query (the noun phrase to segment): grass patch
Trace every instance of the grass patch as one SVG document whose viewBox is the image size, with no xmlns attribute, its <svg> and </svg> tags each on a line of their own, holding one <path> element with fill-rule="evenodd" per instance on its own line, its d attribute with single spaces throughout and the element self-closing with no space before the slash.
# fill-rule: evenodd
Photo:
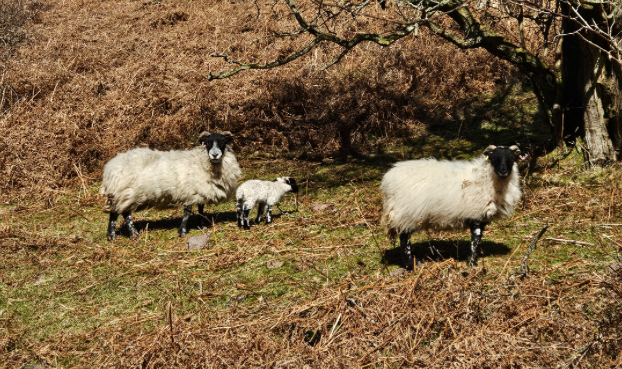
<svg viewBox="0 0 622 369">
<path fill-rule="evenodd" d="M 618 283 L 609 268 L 619 259 L 620 231 L 620 173 L 615 167 L 597 173 L 575 170 L 572 156 L 554 168 L 544 167 L 525 179 L 523 200 L 512 219 L 493 224 L 484 234 L 480 269 L 467 268 L 468 232 L 437 232 L 414 234 L 414 246 L 427 249 L 428 262 L 410 275 L 393 276 L 400 258 L 378 225 L 382 204 L 378 187 L 383 174 L 402 152 L 340 161 L 323 162 L 257 159 L 241 160 L 247 178 L 271 178 L 272 172 L 301 178 L 297 212 L 294 194 L 286 195 L 274 223 L 254 225 L 250 232 L 237 229 L 233 202 L 213 206 L 208 212 L 215 225 L 204 231 L 210 234 L 210 247 L 200 251 L 185 251 L 185 240 L 176 236 L 182 209 L 142 211 L 134 215 L 140 238 L 133 242 L 123 229 L 115 242 L 105 241 L 107 217 L 101 210 L 96 184 L 85 189 L 68 190 L 51 199 L 7 204 L 0 207 L 0 259 L 0 355 L 2 366 L 13 367 L 34 362 L 64 366 L 131 366 L 164 360 L 169 365 L 185 366 L 220 357 L 228 365 L 258 365 L 264 360 L 302 364 L 322 361 L 331 365 L 438 365 L 459 360 L 449 352 L 465 342 L 479 342 L 471 358 L 478 362 L 488 361 L 492 352 L 505 357 L 497 363 L 539 363 L 545 366 L 576 359 L 587 344 L 591 362 L 605 364 L 619 360 L 619 338 L 619 305 L 614 300 Z M 529 261 L 531 275 L 522 279 L 516 273 L 530 239 L 545 223 L 551 225 Z M 190 236 L 200 235 L 198 215 L 190 218 Z M 333 204 L 319 213 L 310 209 L 313 204 Z M 593 335 L 597 325 L 610 333 Z M 282 266 L 270 267 L 269 261 L 280 261 Z M 478 151 L 478 145 L 463 148 Z"/>
</svg>

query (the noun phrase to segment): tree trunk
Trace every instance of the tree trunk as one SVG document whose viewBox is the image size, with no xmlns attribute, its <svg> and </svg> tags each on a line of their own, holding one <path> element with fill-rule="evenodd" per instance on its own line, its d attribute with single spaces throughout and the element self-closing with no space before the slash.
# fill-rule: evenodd
<svg viewBox="0 0 622 369">
<path fill-rule="evenodd" d="M 562 109 L 564 110 L 563 137 L 567 143 L 573 143 L 576 136 L 581 136 L 585 143 L 587 151 L 587 159 L 591 166 L 599 167 L 617 159 L 611 133 L 619 130 L 619 108 L 616 112 L 615 107 L 619 105 L 619 74 L 615 72 L 615 67 L 602 51 L 596 45 L 608 50 L 608 45 L 601 39 L 588 32 L 580 31 L 581 35 L 577 34 L 579 28 L 576 22 L 566 19 L 562 22 L 564 37 L 562 47 L 562 76 L 564 96 Z M 579 8 L 583 17 L 590 24 L 604 25 L 606 21 L 606 14 L 601 4 L 584 5 Z M 563 10 L 567 15 L 571 15 L 567 5 L 563 5 Z"/>
<path fill-rule="evenodd" d="M 605 91 L 600 85 L 601 79 L 607 79 L 604 63 L 604 58 L 601 52 L 584 43 L 582 48 L 589 49 L 582 53 L 585 57 L 585 64 L 582 68 L 581 72 L 583 79 L 583 106 L 584 138 L 588 151 L 588 159 L 591 166 L 598 167 L 616 160 L 616 157 L 612 141 L 607 128 L 607 122 L 605 109 L 607 108 L 603 103 Z"/>
</svg>

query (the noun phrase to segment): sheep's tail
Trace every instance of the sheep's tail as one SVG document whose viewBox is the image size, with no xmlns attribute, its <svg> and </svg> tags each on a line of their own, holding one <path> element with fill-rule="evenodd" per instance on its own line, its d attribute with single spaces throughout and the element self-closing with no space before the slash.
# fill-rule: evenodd
<svg viewBox="0 0 622 369">
<path fill-rule="evenodd" d="M 106 186 L 102 185 L 99 190 L 99 194 L 105 196 L 104 204 L 103 205 L 102 210 L 105 212 L 112 212 L 114 209 L 113 202 L 114 196 L 111 194 L 107 193 Z"/>
<path fill-rule="evenodd" d="M 389 212 L 384 211 L 382 215 L 380 221 L 381 225 L 385 228 L 385 233 L 388 237 L 393 244 L 397 238 L 398 233 L 397 230 L 389 225 L 390 223 L 389 219 L 390 217 Z"/>
</svg>

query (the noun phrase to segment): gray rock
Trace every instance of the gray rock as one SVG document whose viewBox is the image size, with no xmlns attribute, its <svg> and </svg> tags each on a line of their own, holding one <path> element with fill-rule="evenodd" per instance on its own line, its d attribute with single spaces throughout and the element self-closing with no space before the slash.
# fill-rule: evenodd
<svg viewBox="0 0 622 369">
<path fill-rule="evenodd" d="M 334 204 L 330 203 L 326 203 L 328 204 L 314 204 L 310 205 L 310 210 L 311 208 L 312 212 L 321 212 L 329 208 L 334 207 Z"/>
<path fill-rule="evenodd" d="M 187 245 L 187 250 L 200 250 L 206 248 L 209 244 L 209 239 L 210 235 L 208 234 L 204 234 L 206 235 L 195 236 L 188 238 Z"/>
<path fill-rule="evenodd" d="M 283 261 L 271 260 L 267 262 L 267 268 L 272 269 L 278 268 L 284 265 L 284 263 Z"/>
<path fill-rule="evenodd" d="M 397 276 L 404 275 L 409 273 L 406 269 L 402 268 L 399 268 L 391 272 L 389 272 L 389 276 Z"/>
</svg>

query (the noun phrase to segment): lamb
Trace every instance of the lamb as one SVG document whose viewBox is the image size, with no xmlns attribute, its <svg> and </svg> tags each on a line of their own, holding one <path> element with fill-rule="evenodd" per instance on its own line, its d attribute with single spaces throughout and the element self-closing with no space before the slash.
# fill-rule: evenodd
<svg viewBox="0 0 622 369">
<path fill-rule="evenodd" d="M 202 132 L 198 141 L 201 145 L 189 150 L 158 151 L 147 148 L 137 148 L 119 154 L 105 164 L 100 194 L 107 196 L 103 210 L 110 213 L 107 234 L 109 240 L 115 240 L 115 228 L 118 215 L 122 214 L 132 238 L 138 237 L 138 233 L 132 220 L 131 212 L 149 207 L 166 208 L 182 205 L 184 211 L 179 233 L 181 237 L 187 236 L 187 223 L 193 205 L 198 205 L 199 214 L 203 216 L 204 204 L 216 204 L 231 198 L 241 175 L 241 170 L 232 149 L 229 145 L 233 139 L 230 132 L 214 133 Z"/>
<path fill-rule="evenodd" d="M 237 206 L 237 217 L 238 227 L 242 227 L 247 230 L 250 229 L 249 220 L 249 213 L 256 203 L 258 203 L 258 211 L 255 223 L 260 223 L 261 217 L 265 211 L 266 217 L 266 224 L 272 223 L 272 208 L 281 198 L 285 193 L 289 192 L 298 193 L 298 187 L 294 178 L 286 177 L 281 178 L 277 178 L 274 182 L 257 180 L 249 180 L 240 185 L 236 192 Z"/>
<path fill-rule="evenodd" d="M 380 188 L 383 196 L 383 212 L 380 223 L 385 226 L 389 237 L 394 240 L 399 235 L 403 266 L 408 270 L 413 270 L 413 251 L 417 266 L 422 264 L 421 256 L 416 250 L 411 250 L 410 236 L 413 231 L 432 229 L 442 230 L 471 228 L 471 253 L 468 263 L 476 267 L 478 247 L 484 228 L 489 222 L 509 218 L 521 196 L 520 181 L 516 161 L 524 159 L 517 146 L 508 147 L 491 145 L 483 152 L 484 156 L 468 161 L 438 161 L 434 159 L 412 160 L 398 163 L 384 175 Z"/>
</svg>

